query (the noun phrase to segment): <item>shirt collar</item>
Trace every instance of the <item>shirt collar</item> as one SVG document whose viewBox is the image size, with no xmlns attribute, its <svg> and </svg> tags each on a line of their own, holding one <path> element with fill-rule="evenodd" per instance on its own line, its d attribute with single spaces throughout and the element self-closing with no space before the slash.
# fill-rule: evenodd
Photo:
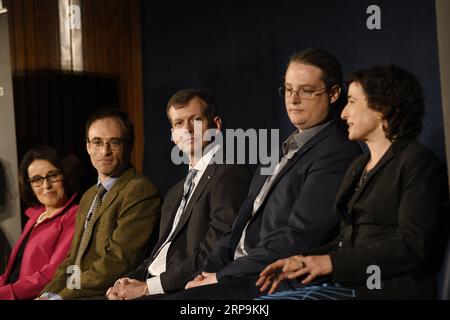
<svg viewBox="0 0 450 320">
<path fill-rule="evenodd" d="M 212 148 L 198 161 L 194 167 L 193 168 L 190 164 L 189 166 L 189 170 L 192 169 L 194 169 L 200 172 L 204 172 L 211 161 L 214 155 L 221 147 L 221 146 L 217 144 Z"/>
<path fill-rule="evenodd" d="M 108 191 L 110 191 L 110 190 L 118 179 L 119 178 L 109 177 L 105 182 L 101 183 L 99 179 L 98 178 L 97 187 L 101 184 L 102 184 L 105 189 Z"/>
<path fill-rule="evenodd" d="M 289 136 L 283 143 L 283 154 L 286 155 L 286 154 L 298 151 L 304 145 L 313 137 L 320 131 L 330 123 L 333 121 L 328 121 L 328 122 L 306 129 L 300 131 L 298 130 Z"/>
</svg>

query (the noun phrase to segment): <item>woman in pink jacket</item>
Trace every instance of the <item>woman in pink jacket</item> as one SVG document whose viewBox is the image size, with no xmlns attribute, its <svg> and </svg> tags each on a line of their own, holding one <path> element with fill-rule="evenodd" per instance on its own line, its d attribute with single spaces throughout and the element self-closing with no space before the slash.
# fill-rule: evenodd
<svg viewBox="0 0 450 320">
<path fill-rule="evenodd" d="M 63 158 L 53 147 L 42 146 L 30 150 L 24 157 L 20 165 L 19 180 L 22 200 L 31 206 L 24 212 L 29 218 L 23 232 L 12 251 L 4 274 L 0 276 L 0 299 L 15 300 L 34 299 L 52 278 L 56 269 L 66 256 L 70 248 L 73 236 L 76 214 L 78 206 L 75 202 L 76 194 L 78 187 L 78 176 L 80 172 L 80 164 L 77 158 L 72 155 L 67 156 Z"/>
</svg>

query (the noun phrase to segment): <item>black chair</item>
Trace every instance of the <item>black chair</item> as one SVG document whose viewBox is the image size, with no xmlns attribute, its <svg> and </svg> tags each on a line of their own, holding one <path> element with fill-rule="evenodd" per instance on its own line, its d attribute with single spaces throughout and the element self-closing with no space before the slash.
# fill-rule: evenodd
<svg viewBox="0 0 450 320">
<path fill-rule="evenodd" d="M 444 260 L 438 275 L 438 290 L 437 299 L 442 300 L 450 300 L 450 240 L 448 243 L 446 252 Z"/>
<path fill-rule="evenodd" d="M 445 250 L 442 255 L 444 257 L 440 265 L 439 274 L 438 272 L 437 280 L 438 286 L 437 299 L 442 300 L 450 300 L 450 202 L 448 202 L 445 208 L 446 219 L 443 224 L 443 234 L 444 238 L 442 243 L 445 243 L 445 238 L 447 241 L 447 245 Z"/>
<path fill-rule="evenodd" d="M 6 268 L 8 260 L 11 250 L 11 248 L 7 239 L 5 235 L 4 234 L 2 229 L 0 229 L 0 275 L 3 274 L 3 273 Z"/>
</svg>

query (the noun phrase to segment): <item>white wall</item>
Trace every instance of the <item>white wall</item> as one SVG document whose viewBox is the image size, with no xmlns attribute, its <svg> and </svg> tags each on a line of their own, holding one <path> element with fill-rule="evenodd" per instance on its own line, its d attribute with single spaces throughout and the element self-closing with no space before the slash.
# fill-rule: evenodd
<svg viewBox="0 0 450 320">
<path fill-rule="evenodd" d="M 6 200 L 4 204 L 0 204 L 0 228 L 5 235 L 12 246 L 18 238 L 21 232 L 20 213 L 20 205 L 17 176 L 18 170 L 14 112 L 11 69 L 8 28 L 7 13 L 0 13 L 0 161 L 5 172 L 6 184 Z"/>
</svg>

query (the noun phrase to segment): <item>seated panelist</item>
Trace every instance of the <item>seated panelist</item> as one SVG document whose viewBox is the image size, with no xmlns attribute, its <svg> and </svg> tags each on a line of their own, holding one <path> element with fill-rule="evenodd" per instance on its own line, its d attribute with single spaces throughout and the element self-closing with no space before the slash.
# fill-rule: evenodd
<svg viewBox="0 0 450 320">
<path fill-rule="evenodd" d="M 44 287 L 52 278 L 56 269 L 66 256 L 70 248 L 74 232 L 76 214 L 78 206 L 75 201 L 78 184 L 78 175 L 80 171 L 80 164 L 77 158 L 72 155 L 62 157 L 55 148 L 45 146 L 41 146 L 28 151 L 22 160 L 19 171 L 19 178 L 21 199 L 31 206 L 24 212 L 29 217 L 23 232 L 12 251 L 4 274 L 0 276 L 0 300 L 22 300 L 35 298 Z"/>
<path fill-rule="evenodd" d="M 415 299 L 433 299 L 436 292 L 436 275 L 440 254 L 448 236 L 443 220 L 448 213 L 443 208 L 448 198 L 447 179 L 443 165 L 431 151 L 415 140 L 420 132 L 424 108 L 420 85 L 414 76 L 397 65 L 375 66 L 355 73 L 349 76 L 348 103 L 340 116 L 348 123 L 349 139 L 365 142 L 370 152 L 357 158 L 347 171 L 337 196 L 336 209 L 342 220 L 339 234 L 331 243 L 272 263 L 261 272 L 257 285 L 263 291 L 269 289 L 270 294 L 262 299 L 346 299 L 350 298 Z M 285 291 L 275 292 L 282 280 L 295 280 L 298 288 Z"/>
</svg>

